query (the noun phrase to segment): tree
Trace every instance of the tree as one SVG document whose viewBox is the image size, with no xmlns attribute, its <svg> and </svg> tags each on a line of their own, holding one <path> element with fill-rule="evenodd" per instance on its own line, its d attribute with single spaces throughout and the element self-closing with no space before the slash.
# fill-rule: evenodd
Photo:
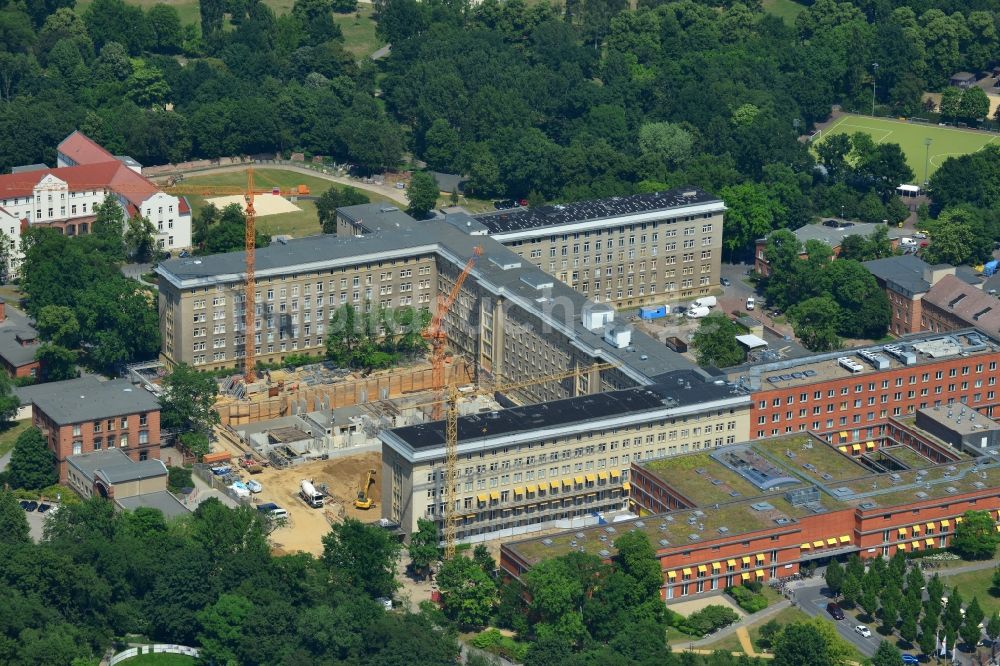
<svg viewBox="0 0 1000 666">
<path fill-rule="evenodd" d="M 40 309 L 36 318 L 36 327 L 41 338 L 66 348 L 75 348 L 79 345 L 80 325 L 72 308 L 58 305 L 46 305 Z"/>
<path fill-rule="evenodd" d="M 833 559 L 827 567 L 825 574 L 825 580 L 830 591 L 835 597 L 840 594 L 844 581 L 846 575 L 843 568 L 838 561 Z"/>
<path fill-rule="evenodd" d="M 842 603 L 848 607 L 852 607 L 857 604 L 861 594 L 861 584 L 859 579 L 852 573 L 846 573 L 841 590 L 842 594 Z"/>
<path fill-rule="evenodd" d="M 953 635 L 957 632 L 962 623 L 962 614 L 963 600 L 957 587 L 952 589 L 948 598 L 941 616 L 941 624 L 946 633 Z"/>
<path fill-rule="evenodd" d="M 707 316 L 700 322 L 699 327 L 692 339 L 692 346 L 696 349 L 698 365 L 706 366 L 710 365 L 722 368 L 737 365 L 745 360 L 744 351 L 735 337 L 742 332 L 739 326 L 724 314 L 716 312 Z"/>
<path fill-rule="evenodd" d="M 964 619 L 959 634 L 968 647 L 974 650 L 978 643 L 982 635 L 982 630 L 979 625 L 985 620 L 985 615 L 980 605 L 975 595 L 967 607 Z"/>
<path fill-rule="evenodd" d="M 990 617 L 985 627 L 985 631 L 988 637 L 995 643 L 1000 637 L 1000 613 L 994 612 Z"/>
<path fill-rule="evenodd" d="M 938 620 L 936 615 L 928 614 L 922 618 L 920 625 L 921 632 L 919 638 L 918 643 L 922 652 L 927 655 L 932 655 L 937 645 L 938 637 Z"/>
<path fill-rule="evenodd" d="M 27 544 L 31 542 L 29 527 L 25 513 L 12 493 L 5 490 L 0 490 L 0 543 L 11 545 L 16 544 Z"/>
<path fill-rule="evenodd" d="M 956 526 L 955 533 L 952 539 L 952 548 L 962 557 L 969 560 L 986 559 L 993 557 L 999 541 L 994 522 L 988 511 L 967 511 L 963 516 L 963 521 Z"/>
<path fill-rule="evenodd" d="M 462 626 L 471 627 L 481 627 L 487 623 L 497 601 L 497 590 L 495 582 L 482 569 L 476 562 L 459 555 L 445 561 L 436 579 L 438 586 L 441 591 L 445 612 Z"/>
<path fill-rule="evenodd" d="M 323 548 L 322 560 L 330 570 L 334 579 L 364 592 L 371 597 L 391 597 L 398 585 L 395 576 L 395 566 L 402 547 L 389 532 L 377 526 L 366 525 L 353 518 L 346 518 L 343 522 L 332 526 L 330 532 L 322 538 Z"/>
<path fill-rule="evenodd" d="M 772 648 L 776 639 L 783 628 L 782 624 L 773 618 L 760 627 L 758 643 L 765 648 Z"/>
<path fill-rule="evenodd" d="M 660 587 L 663 579 L 658 558 L 646 534 L 638 529 L 627 533 L 617 538 L 614 543 L 618 553 L 615 560 L 621 571 L 638 583 L 644 599 L 658 597 Z"/>
<path fill-rule="evenodd" d="M 125 214 L 120 204 L 112 194 L 108 194 L 102 203 L 94 207 L 95 219 L 92 225 L 92 233 L 97 240 L 100 249 L 113 261 L 121 261 L 124 257 L 124 244 L 123 237 L 125 226 Z"/>
<path fill-rule="evenodd" d="M 819 296 L 811 298 L 794 306 L 788 313 L 794 324 L 795 335 L 800 339 L 805 347 L 813 351 L 828 351 L 836 348 L 841 344 L 836 332 L 840 310 L 836 302 L 828 296 Z"/>
<path fill-rule="evenodd" d="M 906 612 L 903 616 L 899 631 L 902 638 L 908 643 L 912 645 L 917 638 L 918 632 L 917 614 L 910 612 Z"/>
<path fill-rule="evenodd" d="M 643 156 L 654 160 L 670 169 L 676 168 L 690 157 L 694 143 L 694 139 L 690 132 L 675 124 L 666 122 L 645 123 L 638 131 L 638 144 L 640 152 Z"/>
<path fill-rule="evenodd" d="M 939 110 L 942 118 L 946 119 L 950 118 L 953 122 L 957 118 L 960 112 L 961 105 L 962 91 L 956 87 L 950 86 L 943 91 L 939 105 Z"/>
<path fill-rule="evenodd" d="M 76 367 L 77 355 L 74 351 L 53 343 L 44 343 L 36 350 L 35 359 L 40 363 L 43 377 L 46 381 L 57 381 L 75 378 L 79 374 Z"/>
<path fill-rule="evenodd" d="M 875 150 L 861 158 L 855 170 L 855 176 L 872 188 L 880 197 L 884 205 L 895 193 L 896 188 L 902 183 L 912 182 L 915 174 L 907 163 L 905 155 L 898 144 L 886 143 L 879 143 Z"/>
<path fill-rule="evenodd" d="M 990 106 L 990 101 L 987 95 L 983 89 L 977 86 L 968 87 L 962 94 L 958 105 L 957 116 L 969 122 L 976 122 L 986 118 L 988 114 Z"/>
<path fill-rule="evenodd" d="M 809 664 L 815 666 L 834 666 L 844 663 L 844 657 L 834 652 L 818 622 L 824 622 L 820 620 L 816 622 L 796 622 L 786 625 L 775 641 L 773 665 L 778 666 L 800 666 L 804 664 Z M 833 638 L 839 638 L 834 632 Z"/>
<path fill-rule="evenodd" d="M 209 437 L 205 432 L 190 431 L 180 434 L 179 441 L 185 449 L 199 461 L 210 452 L 211 446 Z"/>
<path fill-rule="evenodd" d="M 497 567 L 496 562 L 489 553 L 489 550 L 485 544 L 480 543 L 475 546 L 472 559 L 486 574 L 491 575 L 495 572 Z"/>
<path fill-rule="evenodd" d="M 757 239 L 764 237 L 775 228 L 775 220 L 783 214 L 779 209 L 780 204 L 770 196 L 764 187 L 750 182 L 724 188 L 719 193 L 721 198 L 725 200 L 728 208 L 724 218 L 724 249 L 731 256 L 738 256 L 746 252 Z"/>
<path fill-rule="evenodd" d="M 36 489 L 45 488 L 58 482 L 59 476 L 56 467 L 56 460 L 45 439 L 37 427 L 30 427 L 19 435 L 15 443 L 11 456 L 8 469 L 8 480 L 13 488 Z"/>
<path fill-rule="evenodd" d="M 872 660 L 872 666 L 897 666 L 902 663 L 902 654 L 898 648 L 887 640 L 881 640 Z"/>
<path fill-rule="evenodd" d="M 878 598 L 876 590 L 872 589 L 865 589 L 863 585 L 862 593 L 859 599 L 859 604 L 871 621 L 875 614 L 878 609 Z"/>
<path fill-rule="evenodd" d="M 323 233 L 332 234 L 336 233 L 336 209 L 343 207 L 368 203 L 371 201 L 368 196 L 356 189 L 348 186 L 341 188 L 333 186 L 316 199 L 316 208 Z"/>
<path fill-rule="evenodd" d="M 135 262 L 144 263 L 152 259 L 156 250 L 155 236 L 156 228 L 146 217 L 139 215 L 133 215 L 128 221 L 126 230 L 124 234 L 124 240 L 126 248 L 126 255 Z"/>
<path fill-rule="evenodd" d="M 439 537 L 436 522 L 418 518 L 418 529 L 411 536 L 408 552 L 414 572 L 419 575 L 424 576 L 432 563 L 438 559 L 438 550 Z"/>
<path fill-rule="evenodd" d="M 439 188 L 433 175 L 427 172 L 415 172 L 412 177 L 407 192 L 407 196 L 410 202 L 409 212 L 419 219 L 425 217 L 436 205 L 439 193 Z"/>
<path fill-rule="evenodd" d="M 161 400 L 161 425 L 165 428 L 184 430 L 190 429 L 201 434 L 207 434 L 220 421 L 219 414 L 214 408 L 218 387 L 216 380 L 210 375 L 202 373 L 185 363 L 180 363 L 162 381 L 164 390 Z"/>
<path fill-rule="evenodd" d="M 6 373 L 0 372 L 0 422 L 7 423 L 11 422 L 19 409 L 21 403 L 20 398 L 13 393 L 13 384 L 10 378 Z"/>
<path fill-rule="evenodd" d="M 240 644 L 247 640 L 244 625 L 255 611 L 254 606 L 246 597 L 233 594 L 222 594 L 215 603 L 198 613 L 197 617 L 201 630 L 198 636 L 198 641 L 206 659 L 212 663 L 227 664 L 238 664 L 237 654 Z"/>
</svg>

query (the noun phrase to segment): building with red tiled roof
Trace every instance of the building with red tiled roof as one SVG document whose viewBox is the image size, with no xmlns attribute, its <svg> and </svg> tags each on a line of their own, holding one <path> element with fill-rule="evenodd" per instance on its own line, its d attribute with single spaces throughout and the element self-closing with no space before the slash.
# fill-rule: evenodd
<svg viewBox="0 0 1000 666">
<path fill-rule="evenodd" d="M 162 192 L 156 185 L 141 175 L 141 166 L 130 158 L 115 156 L 77 130 L 59 144 L 57 151 L 57 167 L 22 170 L 6 175 L 0 175 L 0 229 L 15 241 L 15 247 L 20 247 L 20 231 L 30 226 L 43 225 L 58 229 L 67 236 L 89 234 L 96 206 L 101 204 L 109 194 L 115 197 L 128 216 L 142 215 L 149 219 L 157 229 L 156 242 L 161 249 L 171 251 L 191 247 L 191 211 L 186 199 Z M 11 261 L 10 273 L 15 276 L 20 257 L 15 255 Z M 18 224 L 6 224 L 15 219 Z"/>
</svg>

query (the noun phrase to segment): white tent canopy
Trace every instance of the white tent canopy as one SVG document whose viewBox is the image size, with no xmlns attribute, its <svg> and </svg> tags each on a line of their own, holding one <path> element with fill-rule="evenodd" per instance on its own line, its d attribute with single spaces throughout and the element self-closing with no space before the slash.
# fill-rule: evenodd
<svg viewBox="0 0 1000 666">
<path fill-rule="evenodd" d="M 749 350 L 752 350 L 768 346 L 767 341 L 756 335 L 750 334 L 736 336 L 737 341 Z"/>
</svg>

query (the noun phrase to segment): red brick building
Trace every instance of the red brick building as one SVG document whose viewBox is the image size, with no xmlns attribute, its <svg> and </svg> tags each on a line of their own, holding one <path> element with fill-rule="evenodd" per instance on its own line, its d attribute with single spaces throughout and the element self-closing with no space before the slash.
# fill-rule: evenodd
<svg viewBox="0 0 1000 666">
<path fill-rule="evenodd" d="M 942 334 L 925 333 L 902 338 L 891 345 L 861 348 L 755 366 L 732 373 L 729 378 L 751 392 L 750 433 L 751 440 L 805 431 L 846 433 L 845 441 L 854 442 L 868 441 L 879 436 L 888 418 L 908 415 L 923 407 L 962 403 L 991 417 L 997 401 L 997 368 L 1000 361 L 1000 342 L 975 328 Z"/>
<path fill-rule="evenodd" d="M 644 530 L 658 554 L 664 578 L 662 597 L 667 600 L 710 592 L 747 581 L 786 577 L 797 572 L 803 564 L 856 553 L 865 558 L 947 547 L 964 511 L 985 509 L 1000 523 L 1000 499 L 995 491 L 1000 482 L 1000 463 L 962 459 L 953 450 L 948 454 L 954 459 L 939 465 L 922 455 L 913 447 L 889 437 L 880 439 L 871 451 L 852 458 L 814 435 L 801 434 L 632 465 L 631 488 L 633 506 L 640 518 L 502 545 L 501 565 L 509 575 L 518 576 L 539 561 L 577 549 L 610 560 L 617 536 L 634 529 Z M 930 440 L 934 438 L 909 429 L 909 435 Z"/>
<path fill-rule="evenodd" d="M 8 310 L 4 300 L 0 298 L 0 363 L 10 376 L 17 378 L 33 378 L 40 374 L 40 362 L 35 359 L 35 355 L 39 346 L 38 333 L 26 316 L 13 309 Z"/>
<path fill-rule="evenodd" d="M 994 334 L 1000 332 L 1000 300 L 994 295 L 983 291 L 981 286 L 972 285 L 954 276 L 947 276 L 942 279 L 923 296 L 921 321 L 922 329 L 937 332 L 944 332 L 973 326 Z"/>
<path fill-rule="evenodd" d="M 135 461 L 160 458 L 160 403 L 151 393 L 125 380 L 101 381 L 91 377 L 79 379 L 49 383 L 17 390 L 23 404 L 30 403 L 32 407 L 32 423 L 41 430 L 57 460 L 61 483 L 67 480 L 67 457 L 116 447 Z"/>
</svg>

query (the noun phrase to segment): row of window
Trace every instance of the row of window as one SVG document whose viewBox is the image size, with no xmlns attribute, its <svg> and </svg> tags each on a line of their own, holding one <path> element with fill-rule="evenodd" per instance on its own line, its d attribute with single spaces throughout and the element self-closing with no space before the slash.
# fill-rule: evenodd
<svg viewBox="0 0 1000 666">
<path fill-rule="evenodd" d="M 117 425 L 123 430 L 129 427 L 129 416 L 123 416 L 119 418 L 111 418 L 104 420 L 97 420 L 92 422 L 92 433 L 99 433 L 103 430 L 109 431 L 114 431 Z M 74 437 L 79 437 L 82 433 L 82 424 L 74 424 L 72 427 L 72 433 Z M 148 422 L 148 414 L 142 412 L 139 416 L 139 426 L 146 426 Z"/>
</svg>

